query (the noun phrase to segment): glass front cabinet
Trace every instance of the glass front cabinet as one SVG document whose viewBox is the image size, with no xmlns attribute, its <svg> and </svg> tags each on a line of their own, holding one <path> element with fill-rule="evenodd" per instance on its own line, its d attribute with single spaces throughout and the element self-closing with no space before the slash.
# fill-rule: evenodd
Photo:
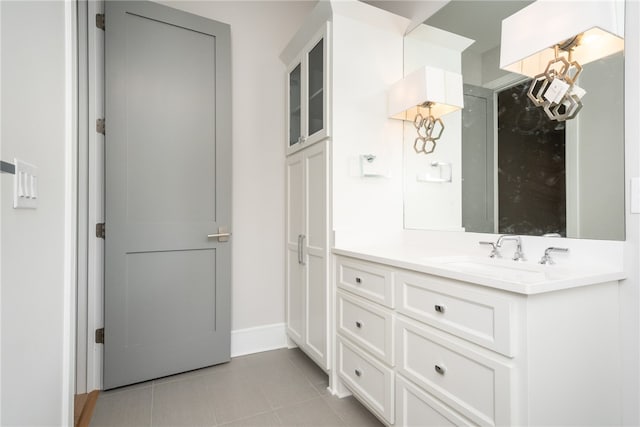
<svg viewBox="0 0 640 427">
<path fill-rule="evenodd" d="M 288 67 L 287 96 L 287 154 L 290 154 L 328 137 L 328 66 L 327 55 L 328 35 L 328 22 L 317 35 L 305 47 L 295 61 Z"/>
</svg>

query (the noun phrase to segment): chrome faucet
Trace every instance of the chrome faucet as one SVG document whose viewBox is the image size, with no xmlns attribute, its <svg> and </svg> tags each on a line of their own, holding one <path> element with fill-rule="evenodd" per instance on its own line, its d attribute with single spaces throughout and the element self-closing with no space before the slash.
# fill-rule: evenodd
<svg viewBox="0 0 640 427">
<path fill-rule="evenodd" d="M 496 248 L 501 248 L 504 241 L 510 240 L 515 241 L 517 246 L 512 259 L 515 261 L 526 261 L 525 257 L 522 251 L 522 246 L 521 237 L 514 235 L 501 235 L 498 239 L 496 243 Z"/>
<path fill-rule="evenodd" d="M 552 265 L 555 263 L 551 257 L 550 253 L 553 252 L 568 252 L 569 250 L 568 248 L 552 247 L 548 247 L 545 251 L 543 257 L 540 259 L 539 263 L 545 265 Z"/>
<path fill-rule="evenodd" d="M 502 257 L 498 249 L 494 243 L 492 242 L 484 241 L 480 241 L 478 244 L 491 246 L 492 249 L 489 255 L 490 258 L 500 258 Z"/>
</svg>

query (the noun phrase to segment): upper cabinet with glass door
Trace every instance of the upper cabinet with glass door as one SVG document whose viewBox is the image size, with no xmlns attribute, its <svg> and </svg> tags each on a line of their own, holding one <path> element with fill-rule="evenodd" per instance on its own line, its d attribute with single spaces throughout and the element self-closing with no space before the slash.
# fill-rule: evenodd
<svg viewBox="0 0 640 427">
<path fill-rule="evenodd" d="M 316 36 L 311 39 L 288 69 L 288 91 L 287 98 L 288 102 L 287 127 L 288 132 L 287 143 L 287 155 L 321 140 L 329 136 L 328 127 L 328 104 L 327 95 L 328 89 L 327 54 L 327 46 L 328 22 Z"/>
</svg>

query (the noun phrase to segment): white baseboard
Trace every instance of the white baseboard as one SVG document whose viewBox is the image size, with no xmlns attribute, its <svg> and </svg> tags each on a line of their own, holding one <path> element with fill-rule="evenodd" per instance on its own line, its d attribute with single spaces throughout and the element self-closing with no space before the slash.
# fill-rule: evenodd
<svg viewBox="0 0 640 427">
<path fill-rule="evenodd" d="M 255 353 L 283 348 L 287 348 L 287 339 L 285 323 L 267 325 L 231 331 L 231 357 L 235 357 Z"/>
</svg>

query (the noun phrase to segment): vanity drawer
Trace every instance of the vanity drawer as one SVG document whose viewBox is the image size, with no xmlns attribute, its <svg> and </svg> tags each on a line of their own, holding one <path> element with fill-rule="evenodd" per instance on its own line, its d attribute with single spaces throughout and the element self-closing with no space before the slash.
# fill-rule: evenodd
<svg viewBox="0 0 640 427">
<path fill-rule="evenodd" d="M 393 296 L 393 271 L 376 264 L 346 258 L 338 257 L 336 270 L 338 287 L 366 298 L 390 308 L 394 307 Z"/>
<path fill-rule="evenodd" d="M 338 373 L 345 385 L 369 408 L 390 424 L 394 424 L 394 376 L 393 371 L 343 338 L 338 337 L 338 352 L 337 356 L 338 368 Z"/>
<path fill-rule="evenodd" d="M 337 328 L 338 332 L 393 367 L 393 316 L 391 311 L 358 297 L 354 297 L 338 291 L 337 298 Z"/>
<path fill-rule="evenodd" d="M 442 403 L 400 375 L 396 375 L 396 425 L 401 426 L 413 427 L 424 426 L 459 426 L 474 425 L 470 421 Z"/>
<path fill-rule="evenodd" d="M 425 325 L 402 319 L 396 319 L 396 334 L 398 358 L 397 371 L 417 384 L 460 413 L 474 422 L 483 425 L 512 425 L 510 412 L 511 368 L 474 350 L 470 344 L 464 346 L 456 343 L 444 333 Z"/>
<path fill-rule="evenodd" d="M 397 273 L 396 278 L 396 291 L 397 311 L 408 316 L 510 357 L 514 356 L 513 320 L 514 304 L 506 298 L 476 289 L 472 286 L 432 276 L 406 273 Z"/>
</svg>

